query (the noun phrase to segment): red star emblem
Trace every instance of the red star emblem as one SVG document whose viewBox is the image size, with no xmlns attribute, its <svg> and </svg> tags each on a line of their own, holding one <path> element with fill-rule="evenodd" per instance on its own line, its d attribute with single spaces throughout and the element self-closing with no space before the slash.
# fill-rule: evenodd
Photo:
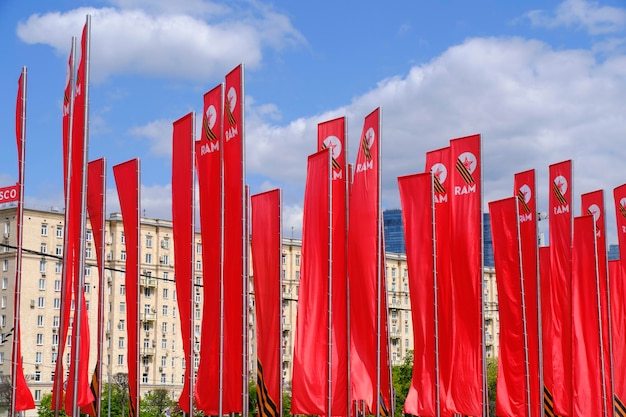
<svg viewBox="0 0 626 417">
<path fill-rule="evenodd" d="M 435 177 L 436 177 L 438 181 L 441 181 L 441 175 L 443 174 L 443 170 L 439 167 L 437 167 L 435 171 L 433 173 Z"/>
<path fill-rule="evenodd" d="M 474 161 L 472 161 L 466 156 L 464 160 L 462 162 L 463 164 L 469 172 L 472 172 L 472 168 L 471 168 Z"/>
</svg>

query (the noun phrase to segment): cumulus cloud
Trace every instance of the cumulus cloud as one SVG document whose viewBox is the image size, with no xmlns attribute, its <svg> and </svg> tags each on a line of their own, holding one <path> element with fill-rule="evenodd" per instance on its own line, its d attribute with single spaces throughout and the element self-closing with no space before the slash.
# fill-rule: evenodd
<svg viewBox="0 0 626 417">
<path fill-rule="evenodd" d="M 593 35 L 612 33 L 623 31 L 626 26 L 626 12 L 624 9 L 608 6 L 600 6 L 596 1 L 576 0 L 564 0 L 557 8 L 553 14 L 542 10 L 535 10 L 526 14 L 532 25 L 539 27 L 555 28 L 558 27 L 571 27 L 583 29 Z"/>
<path fill-rule="evenodd" d="M 262 64 L 263 48 L 280 49 L 289 45 L 295 45 L 305 42 L 304 38 L 292 25 L 287 17 L 263 5 L 247 9 L 245 13 L 208 3 L 190 0 L 186 2 L 156 2 L 151 8 L 144 10 L 136 8 L 80 8 L 64 12 L 52 12 L 41 15 L 36 14 L 19 23 L 17 29 L 18 37 L 25 43 L 50 45 L 61 55 L 68 54 L 70 47 L 68 40 L 73 36 L 79 36 L 87 14 L 92 15 L 91 45 L 92 81 L 102 81 L 115 74 L 138 74 L 143 76 L 198 80 L 203 80 L 213 76 L 220 76 L 242 61 L 252 69 Z M 188 12 L 199 5 L 204 5 L 208 15 L 220 15 L 215 20 L 203 20 L 202 16 Z M 116 3 L 126 7 L 145 5 L 145 1 L 122 0 Z M 173 11 L 167 4 L 177 5 Z"/>
<path fill-rule="evenodd" d="M 137 126 L 130 129 L 129 133 L 141 140 L 147 140 L 149 143 L 148 149 L 150 154 L 154 156 L 165 157 L 171 157 L 172 151 L 172 138 L 173 128 L 172 121 L 163 119 L 159 119 L 142 126 Z"/>
</svg>

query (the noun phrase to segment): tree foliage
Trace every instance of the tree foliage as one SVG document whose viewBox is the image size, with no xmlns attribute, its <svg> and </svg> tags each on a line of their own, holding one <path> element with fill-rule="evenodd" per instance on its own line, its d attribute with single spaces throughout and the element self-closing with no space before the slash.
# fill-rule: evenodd
<svg viewBox="0 0 626 417">
<path fill-rule="evenodd" d="M 412 378 L 414 358 L 413 351 L 408 351 L 405 357 L 402 365 L 393 367 L 392 369 L 394 396 L 394 410 L 396 416 L 402 416 L 402 411 L 411 382 Z"/>
</svg>

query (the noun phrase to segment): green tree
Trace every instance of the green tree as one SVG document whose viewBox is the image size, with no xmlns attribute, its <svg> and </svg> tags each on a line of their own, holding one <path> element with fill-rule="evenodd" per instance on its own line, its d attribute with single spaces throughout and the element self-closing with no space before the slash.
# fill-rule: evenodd
<svg viewBox="0 0 626 417">
<path fill-rule="evenodd" d="M 52 408 L 52 396 L 51 392 L 46 394 L 42 395 L 39 405 L 37 408 L 37 412 L 39 417 L 54 417 L 55 412 Z M 65 417 L 66 415 L 62 406 L 58 414 L 61 417 Z"/>
<path fill-rule="evenodd" d="M 256 387 L 256 383 L 254 380 L 250 380 L 249 382 L 248 391 L 249 389 L 248 404 L 249 414 L 252 416 L 258 416 L 258 401 Z"/>
<path fill-rule="evenodd" d="M 489 409 L 490 415 L 495 416 L 496 400 L 496 388 L 498 369 L 498 358 L 487 358 L 487 379 L 489 402 Z"/>
<path fill-rule="evenodd" d="M 282 396 L 282 407 L 283 417 L 287 417 L 290 415 L 291 403 L 291 395 L 288 391 L 283 391 Z"/>
<path fill-rule="evenodd" d="M 393 367 L 392 370 L 394 397 L 395 406 L 394 409 L 396 416 L 401 416 L 403 407 L 411 382 L 412 378 L 414 358 L 413 351 L 409 351 L 405 357 L 402 365 Z"/>
<path fill-rule="evenodd" d="M 142 416 L 151 417 L 160 417 L 164 415 L 166 411 L 171 409 L 173 405 L 169 390 L 161 388 L 158 388 L 147 393 L 141 401 L 141 405 L 140 408 Z"/>
</svg>

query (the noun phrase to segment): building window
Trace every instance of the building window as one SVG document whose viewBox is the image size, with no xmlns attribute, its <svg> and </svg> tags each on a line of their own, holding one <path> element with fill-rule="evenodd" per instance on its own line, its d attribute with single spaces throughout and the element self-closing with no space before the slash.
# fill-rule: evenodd
<svg viewBox="0 0 626 417">
<path fill-rule="evenodd" d="M 0 352 L 0 364 L 3 364 L 4 362 L 4 352 Z"/>
<path fill-rule="evenodd" d="M 36 344 L 40 346 L 43 345 L 43 334 L 41 333 L 37 333 L 36 336 Z"/>
<path fill-rule="evenodd" d="M 59 310 L 60 308 L 60 297 L 59 299 L 58 297 L 53 299 L 53 307 L 55 310 Z"/>
<path fill-rule="evenodd" d="M 296 266 L 300 266 L 300 256 L 301 255 L 297 254 L 295 256 L 295 264 Z"/>
<path fill-rule="evenodd" d="M 166 374 L 162 373 L 161 374 L 161 383 L 164 384 L 166 383 Z"/>
<path fill-rule="evenodd" d="M 285 265 L 286 265 L 286 254 L 282 254 L 282 264 Z"/>
<path fill-rule="evenodd" d="M 37 364 L 41 364 L 42 362 L 42 352 L 36 352 L 35 357 L 35 363 Z"/>
<path fill-rule="evenodd" d="M 45 290 L 45 282 L 46 282 L 45 278 L 40 278 L 39 281 L 39 287 L 38 285 L 39 290 Z"/>
<path fill-rule="evenodd" d="M 121 313 L 125 313 L 125 311 L 126 313 L 125 302 L 120 302 L 119 307 L 120 314 Z"/>
<path fill-rule="evenodd" d="M 148 375 L 147 373 L 143 373 L 142 376 L 142 383 L 148 383 Z"/>
<path fill-rule="evenodd" d="M 8 278 L 4 277 L 3 279 L 2 277 L 2 289 L 4 290 L 8 288 Z"/>
<path fill-rule="evenodd" d="M 146 248 L 152 248 L 152 236 L 148 235 L 146 237 Z"/>
<path fill-rule="evenodd" d="M 162 308 L 162 314 L 163 316 L 167 316 L 168 314 L 168 305 L 163 305 Z"/>
<path fill-rule="evenodd" d="M 45 298 L 43 297 L 38 297 L 38 308 L 44 308 L 45 306 Z"/>
<path fill-rule="evenodd" d="M 4 309 L 7 305 L 7 298 L 4 294 L 0 299 L 0 307 Z"/>
<path fill-rule="evenodd" d="M 55 247 L 55 255 L 60 256 L 64 255 L 63 254 L 63 246 L 59 244 L 58 243 Z"/>
<path fill-rule="evenodd" d="M 202 254 L 202 243 L 196 243 L 196 254 Z"/>
<path fill-rule="evenodd" d="M 163 255 L 161 256 L 162 262 L 160 263 L 163 263 L 165 265 L 169 265 L 169 255 Z"/>
<path fill-rule="evenodd" d="M 163 322 L 161 325 L 162 334 L 163 333 L 167 333 L 167 322 Z"/>
<path fill-rule="evenodd" d="M 150 264 L 152 263 L 152 257 L 151 253 L 146 253 L 145 256 L 145 263 Z"/>
<path fill-rule="evenodd" d="M 195 269 L 199 271 L 202 269 L 202 265 L 200 260 L 196 260 L 195 265 Z"/>
<path fill-rule="evenodd" d="M 40 260 L 39 270 L 40 272 L 45 274 L 46 270 L 46 261 L 44 260 Z"/>
<path fill-rule="evenodd" d="M 58 316 L 53 316 L 53 322 L 52 326 L 55 328 L 58 328 L 60 325 L 60 317 Z M 43 316 L 42 318 L 42 327 L 43 325 Z"/>
<path fill-rule="evenodd" d="M 92 257 L 92 248 L 90 247 L 86 247 L 85 250 L 85 256 L 87 259 L 91 259 Z"/>
<path fill-rule="evenodd" d="M 61 225 L 57 225 L 56 228 L 56 237 L 59 238 L 63 238 L 63 226 Z"/>
<path fill-rule="evenodd" d="M 92 241 L 92 235 L 93 237 L 92 230 L 90 229 L 86 229 L 86 235 L 85 237 L 86 241 Z"/>
<path fill-rule="evenodd" d="M 61 274 L 62 272 L 62 263 L 60 262 L 56 262 L 55 265 L 55 273 L 57 274 Z"/>
<path fill-rule="evenodd" d="M 61 290 L 61 280 L 55 280 L 54 283 L 54 291 L 56 292 L 60 292 Z"/>
<path fill-rule="evenodd" d="M 162 297 L 165 299 L 169 298 L 168 297 L 169 290 L 166 288 L 164 288 L 162 292 Z"/>
<path fill-rule="evenodd" d="M 118 356 L 118 365 L 120 365 L 120 366 L 125 364 L 124 361 L 124 356 L 125 355 L 121 354 L 119 355 Z"/>
<path fill-rule="evenodd" d="M 119 337 L 118 342 L 118 347 L 120 348 L 124 348 L 125 346 L 125 338 L 121 337 Z"/>
<path fill-rule="evenodd" d="M 34 401 L 37 402 L 41 401 L 41 390 L 38 389 L 34 391 Z"/>
<path fill-rule="evenodd" d="M 120 257 L 121 261 L 126 261 L 126 251 L 124 250 L 121 251 L 121 255 Z"/>
<path fill-rule="evenodd" d="M 37 323 L 38 327 L 43 327 L 44 325 L 44 319 L 43 315 L 38 315 L 37 319 Z"/>
<path fill-rule="evenodd" d="M 37 382 L 41 382 L 41 371 L 35 371 L 34 377 L 34 381 Z"/>
<path fill-rule="evenodd" d="M 47 244 L 45 243 L 41 243 L 40 248 L 40 252 L 44 254 L 47 253 Z"/>
<path fill-rule="evenodd" d="M 5 259 L 3 261 L 3 271 L 8 271 L 8 261 L 9 260 Z"/>
<path fill-rule="evenodd" d="M 125 286 L 126 285 L 122 284 L 120 286 L 120 295 L 125 295 Z"/>
<path fill-rule="evenodd" d="M 125 234 L 122 230 L 121 235 L 121 243 L 124 244 L 125 244 Z"/>
<path fill-rule="evenodd" d="M 88 265 L 85 269 L 85 276 L 91 276 L 91 267 L 89 266 Z"/>
<path fill-rule="evenodd" d="M 48 234 L 48 229 L 47 224 L 43 223 L 42 222 L 41 229 L 41 235 L 43 236 L 47 236 Z"/>
</svg>

